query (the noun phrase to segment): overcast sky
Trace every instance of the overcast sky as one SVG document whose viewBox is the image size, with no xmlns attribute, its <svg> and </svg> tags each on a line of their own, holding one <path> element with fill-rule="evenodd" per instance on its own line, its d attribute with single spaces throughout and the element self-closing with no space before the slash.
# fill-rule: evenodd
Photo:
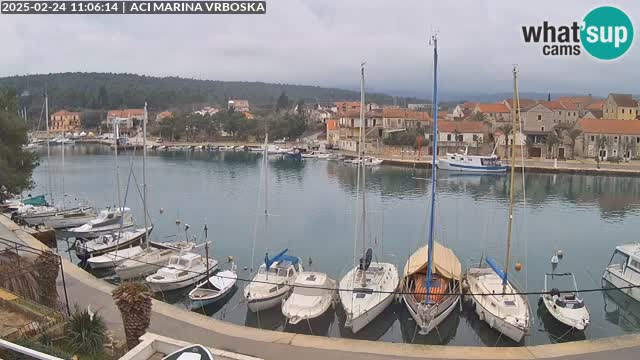
<svg viewBox="0 0 640 360">
<path fill-rule="evenodd" d="M 583 0 L 561 1 L 521 1 L 333 0 L 267 0 L 267 15 L 108 15 L 104 16 L 52 15 L 34 16 L 0 15 L 0 35 L 2 47 L 0 58 L 0 76 L 73 71 L 124 72 L 163 76 L 172 75 L 205 79 L 257 81 L 327 86 L 355 89 L 359 87 L 359 62 L 367 61 L 368 89 L 403 95 L 428 95 L 431 91 L 432 49 L 428 47 L 427 39 L 434 29 L 439 31 L 440 73 L 440 89 L 445 92 L 476 93 L 511 92 L 511 64 L 519 64 L 521 91 L 588 93 L 605 94 L 611 91 L 640 93 L 640 53 L 638 46 L 640 1 L 616 1 L 614 5 L 625 11 L 635 24 L 636 36 L 632 47 L 623 58 L 608 62 L 597 61 L 588 55 L 557 57 L 543 57 L 540 44 L 524 44 L 521 31 L 522 25 L 540 25 L 545 19 L 558 26 L 582 19 L 590 9 L 608 2 Z"/>
</svg>

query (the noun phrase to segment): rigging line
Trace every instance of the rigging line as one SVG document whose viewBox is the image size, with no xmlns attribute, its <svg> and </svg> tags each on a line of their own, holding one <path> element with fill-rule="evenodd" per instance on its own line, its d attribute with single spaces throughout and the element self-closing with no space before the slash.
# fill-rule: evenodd
<svg viewBox="0 0 640 360">
<path fill-rule="evenodd" d="M 468 292 L 464 295 L 481 296 L 494 296 L 517 295 L 551 295 L 552 291 L 536 291 L 526 292 L 512 291 L 514 292 L 490 293 L 492 294 L 480 293 L 472 293 Z M 640 285 L 630 285 L 622 287 L 614 287 L 579 289 L 576 291 L 580 293 L 601 292 L 607 292 L 617 290 L 623 290 L 640 288 Z M 291 287 L 308 288 L 327 290 L 333 290 L 341 292 L 346 292 L 359 293 L 360 291 L 353 289 L 335 287 L 321 287 L 302 285 L 287 285 Z M 276 282 L 258 280 L 245 278 L 216 275 L 215 276 L 224 279 L 235 279 L 243 282 L 274 285 L 280 285 Z M 369 293 L 389 294 L 404 295 L 424 295 L 424 293 L 420 292 L 393 291 L 375 290 L 371 289 L 366 291 Z M 123 256 L 115 254 L 115 257 L 126 260 L 130 260 L 147 265 L 150 265 L 158 268 L 162 268 L 167 266 L 144 261 L 131 257 Z M 207 273 L 190 270 L 183 270 L 184 272 L 202 275 Z M 564 290 L 558 290 L 562 293 L 571 293 L 576 292 L 575 288 Z M 442 293 L 443 296 L 460 295 L 459 291 L 450 293 Z"/>
</svg>

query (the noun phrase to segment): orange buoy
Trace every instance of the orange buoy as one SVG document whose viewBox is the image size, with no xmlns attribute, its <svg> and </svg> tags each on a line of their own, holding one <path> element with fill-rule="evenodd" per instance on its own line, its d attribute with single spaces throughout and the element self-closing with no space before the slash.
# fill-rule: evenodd
<svg viewBox="0 0 640 360">
<path fill-rule="evenodd" d="M 516 262 L 514 267 L 517 272 L 521 271 L 522 269 L 522 264 L 520 262 Z"/>
</svg>

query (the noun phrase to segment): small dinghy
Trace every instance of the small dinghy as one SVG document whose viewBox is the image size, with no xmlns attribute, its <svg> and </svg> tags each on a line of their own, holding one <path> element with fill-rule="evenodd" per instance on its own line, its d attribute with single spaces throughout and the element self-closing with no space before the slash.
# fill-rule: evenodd
<svg viewBox="0 0 640 360">
<path fill-rule="evenodd" d="M 191 310 L 202 308 L 215 303 L 223 299 L 235 286 L 237 279 L 237 267 L 231 262 L 231 268 L 232 269 L 218 272 L 205 281 L 197 285 L 197 287 L 189 292 L 190 306 Z"/>
<path fill-rule="evenodd" d="M 556 320 L 565 325 L 580 331 L 584 330 L 590 324 L 590 316 L 583 299 L 579 297 L 575 276 L 569 272 L 566 273 L 545 273 L 544 292 L 541 296 L 540 301 L 545 306 L 548 311 Z M 562 292 L 557 288 L 548 289 L 548 279 L 554 280 L 554 277 L 571 277 L 575 291 L 569 292 Z"/>
<path fill-rule="evenodd" d="M 172 353 L 161 359 L 164 360 L 213 360 L 214 358 L 210 351 L 205 347 L 201 345 L 196 344 L 183 348 Z"/>
</svg>

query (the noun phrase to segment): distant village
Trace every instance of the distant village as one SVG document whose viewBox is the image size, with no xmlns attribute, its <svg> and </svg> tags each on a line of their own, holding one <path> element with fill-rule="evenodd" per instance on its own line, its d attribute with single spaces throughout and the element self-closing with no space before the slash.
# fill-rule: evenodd
<svg viewBox="0 0 640 360">
<path fill-rule="evenodd" d="M 640 104 L 629 94 L 610 93 L 604 100 L 590 95 L 539 99 L 520 99 L 520 121 L 514 140 L 512 134 L 513 99 L 492 103 L 466 102 L 444 109 L 438 109 L 438 143 L 443 154 L 452 151 L 466 149 L 471 153 L 483 154 L 495 152 L 502 157 L 509 157 L 505 150 L 515 141 L 523 156 L 530 158 L 556 158 L 560 159 L 595 158 L 599 160 L 624 161 L 640 157 Z M 405 107 L 366 103 L 364 124 L 367 151 L 382 153 L 389 143 L 389 139 L 402 133 L 417 134 L 422 138 L 409 145 L 425 147 L 425 154 L 431 150 L 428 145 L 432 142 L 433 110 L 431 104 L 409 104 Z M 296 105 L 289 110 L 305 114 L 307 121 L 313 124 L 325 124 L 327 146 L 346 151 L 356 151 L 360 130 L 360 102 L 341 101 L 330 103 L 319 103 Z M 121 135 L 135 136 L 139 133 L 144 116 L 144 109 L 120 109 L 108 111 L 102 124 L 111 130 L 116 122 Z M 84 134 L 80 113 L 62 110 L 50 115 L 50 131 L 56 134 Z M 192 115 L 209 116 L 232 108 L 248 119 L 254 119 L 248 100 L 233 99 L 228 101 L 226 109 L 209 106 L 193 111 Z M 158 124 L 174 115 L 171 111 L 162 111 L 149 118 Z"/>
</svg>

